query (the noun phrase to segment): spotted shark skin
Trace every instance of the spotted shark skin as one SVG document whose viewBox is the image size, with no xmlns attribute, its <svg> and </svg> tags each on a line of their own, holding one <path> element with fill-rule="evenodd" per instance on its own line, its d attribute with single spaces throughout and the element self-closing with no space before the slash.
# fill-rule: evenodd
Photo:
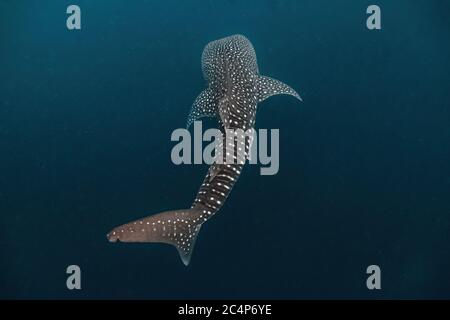
<svg viewBox="0 0 450 320">
<path fill-rule="evenodd" d="M 241 35 L 235 35 L 210 42 L 204 49 L 202 56 L 202 71 L 208 86 L 195 100 L 188 117 L 187 128 L 195 121 L 203 117 L 218 117 L 222 132 L 228 129 L 241 129 L 245 131 L 254 127 L 257 107 L 258 103 L 273 95 L 282 94 L 287 94 L 301 100 L 297 92 L 282 82 L 259 74 L 255 51 L 249 40 Z M 190 261 L 197 236 L 202 225 L 220 210 L 240 175 L 244 165 L 243 159 L 247 159 L 252 139 L 245 139 L 242 146 L 230 144 L 224 135 L 223 141 L 218 144 L 223 156 L 228 153 L 232 155 L 233 162 L 217 161 L 210 166 L 191 208 L 187 209 L 162 212 L 116 227 L 106 235 L 110 242 L 153 242 L 170 244 L 176 247 L 183 263 L 187 266 Z"/>
</svg>

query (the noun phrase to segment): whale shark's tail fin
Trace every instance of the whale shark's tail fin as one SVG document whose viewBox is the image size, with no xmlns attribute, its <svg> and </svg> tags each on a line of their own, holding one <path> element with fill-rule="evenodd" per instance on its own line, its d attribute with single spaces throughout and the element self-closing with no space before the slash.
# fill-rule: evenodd
<svg viewBox="0 0 450 320">
<path fill-rule="evenodd" d="M 189 264 L 197 236 L 202 224 L 206 220 L 203 209 L 196 207 L 191 209 L 168 211 L 150 216 L 116 227 L 106 236 L 110 242 L 122 241 L 120 242 L 153 242 L 170 244 L 176 247 L 182 261 L 186 266 Z"/>
</svg>

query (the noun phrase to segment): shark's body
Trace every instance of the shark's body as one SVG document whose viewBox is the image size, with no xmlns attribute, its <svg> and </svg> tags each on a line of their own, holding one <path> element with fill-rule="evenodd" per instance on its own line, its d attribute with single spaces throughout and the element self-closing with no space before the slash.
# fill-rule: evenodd
<svg viewBox="0 0 450 320">
<path fill-rule="evenodd" d="M 256 112 L 258 103 L 275 94 L 289 94 L 301 100 L 299 95 L 290 87 L 277 80 L 259 75 L 255 51 L 249 40 L 242 35 L 235 35 L 211 42 L 205 47 L 202 57 L 202 67 L 204 77 L 208 84 L 208 88 L 201 92 L 193 104 L 187 123 L 188 127 L 196 119 L 207 116 L 220 118 L 222 132 L 226 129 L 241 129 L 245 131 L 254 127 Z M 243 148 L 227 145 L 225 135 L 220 145 L 225 153 L 230 153 L 235 161 L 233 163 L 225 162 L 221 165 L 217 162 L 211 165 L 196 197 L 190 209 L 168 211 L 143 218 L 115 228 L 107 236 L 110 241 L 137 242 L 159 242 L 172 244 L 176 247 L 184 264 L 188 266 L 196 238 L 201 226 L 220 209 L 240 175 L 244 163 L 237 160 L 242 158 L 240 152 L 244 152 L 243 156 L 247 157 L 249 149 L 249 140 L 245 140 Z"/>
</svg>

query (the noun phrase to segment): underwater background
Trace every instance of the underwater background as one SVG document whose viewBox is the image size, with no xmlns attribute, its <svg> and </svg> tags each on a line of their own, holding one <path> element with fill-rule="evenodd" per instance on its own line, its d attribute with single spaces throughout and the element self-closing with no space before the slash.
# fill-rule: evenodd
<svg viewBox="0 0 450 320">
<path fill-rule="evenodd" d="M 357 1 L 308 0 L 286 1 L 269 0 L 109 1 L 24 1 L 0 0 L 0 298 L 139 298 L 162 299 L 219 298 L 346 298 L 450 298 L 450 1 L 396 0 Z M 259 105 L 256 128 L 280 128 L 280 170 L 276 176 L 260 176 L 258 166 L 248 165 L 221 211 L 204 225 L 198 237 L 190 266 L 183 266 L 175 249 L 169 245 L 108 243 L 106 233 L 119 224 L 165 210 L 189 208 L 206 173 L 207 165 L 174 165 L 170 159 L 172 130 L 184 127 L 191 104 L 205 86 L 200 63 L 202 49 L 210 41 L 237 33 L 245 35 L 254 44 L 261 73 L 289 84 L 302 95 L 303 104 L 288 96 L 274 96 Z M 382 30 L 366 29 L 366 8 L 373 3 L 381 6 Z M 81 290 L 66 289 L 66 267 L 73 264 L 81 266 Z M 81 6 L 81 30 L 68 31 L 66 8 L 72 3 Z M 381 268 L 381 290 L 366 289 L 366 268 L 373 263 Z"/>
</svg>

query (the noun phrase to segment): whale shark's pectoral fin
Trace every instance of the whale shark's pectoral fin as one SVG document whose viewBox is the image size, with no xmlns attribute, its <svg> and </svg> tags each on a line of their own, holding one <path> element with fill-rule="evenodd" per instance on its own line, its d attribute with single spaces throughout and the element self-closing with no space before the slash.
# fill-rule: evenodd
<svg viewBox="0 0 450 320">
<path fill-rule="evenodd" d="M 201 92 L 196 99 L 193 104 L 189 113 L 186 128 L 189 128 L 192 123 L 198 119 L 204 117 L 214 117 L 217 113 L 217 98 L 213 91 L 208 88 Z"/>
<path fill-rule="evenodd" d="M 263 76 L 259 76 L 257 83 L 258 98 L 258 102 L 261 102 L 271 96 L 279 94 L 284 94 L 291 95 L 302 101 L 302 100 L 298 93 L 293 89 L 289 86 L 278 80 L 269 77 Z"/>
<path fill-rule="evenodd" d="M 187 266 L 189 264 L 198 233 L 203 222 L 205 221 L 203 216 L 204 210 L 196 208 L 181 210 L 167 211 L 140 219 L 117 227 L 107 234 L 107 237 L 110 242 L 122 241 L 120 242 L 145 242 L 166 243 L 175 246 L 183 263 Z"/>
</svg>

